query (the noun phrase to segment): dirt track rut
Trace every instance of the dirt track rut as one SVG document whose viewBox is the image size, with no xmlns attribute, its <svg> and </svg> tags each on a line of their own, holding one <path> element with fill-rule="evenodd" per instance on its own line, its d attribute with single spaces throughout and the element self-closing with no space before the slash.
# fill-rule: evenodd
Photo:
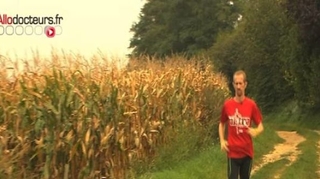
<svg viewBox="0 0 320 179">
<path fill-rule="evenodd" d="M 318 163 L 319 163 L 317 174 L 318 174 L 318 178 L 320 179 L 320 141 L 319 139 L 317 143 L 318 149 L 318 153 L 319 159 Z M 320 137 L 320 131 L 314 131 L 319 134 Z"/>
<path fill-rule="evenodd" d="M 294 163 L 301 152 L 298 148 L 297 146 L 302 142 L 306 140 L 304 137 L 298 134 L 294 130 L 293 132 L 287 131 L 277 131 L 278 135 L 285 140 L 283 143 L 278 144 L 274 146 L 274 150 L 268 154 L 263 157 L 263 162 L 259 165 L 253 168 L 252 173 L 253 174 L 266 165 L 270 163 L 271 163 L 275 162 L 284 158 L 290 161 L 290 162 L 278 171 L 274 178 L 276 179 L 280 178 L 282 172 L 293 163 Z"/>
</svg>

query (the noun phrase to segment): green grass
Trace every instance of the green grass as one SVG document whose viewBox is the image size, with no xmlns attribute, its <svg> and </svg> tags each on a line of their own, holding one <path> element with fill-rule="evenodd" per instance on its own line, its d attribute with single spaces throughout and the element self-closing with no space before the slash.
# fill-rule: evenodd
<svg viewBox="0 0 320 179">
<path fill-rule="evenodd" d="M 294 129 L 296 129 L 298 133 L 306 138 L 306 141 L 302 142 L 298 147 L 302 152 L 302 153 L 298 158 L 296 162 L 294 163 L 284 171 L 281 177 L 283 179 L 289 179 L 314 178 L 318 178 L 316 172 L 318 169 L 318 164 L 319 164 L 317 152 L 318 148 L 317 147 L 317 142 L 319 138 L 318 134 L 317 134 L 311 130 L 303 127 L 297 126 L 292 128 L 292 126 L 289 128 Z"/>
<path fill-rule="evenodd" d="M 305 110 L 298 107 L 296 102 L 294 101 L 289 101 L 291 102 L 284 103 L 284 106 L 279 108 L 273 112 L 274 113 L 268 115 L 268 117 L 267 121 L 272 124 L 278 124 L 273 127 L 276 127 L 280 130 L 296 130 L 292 128 L 296 128 L 297 127 L 315 130 L 320 130 L 320 112 L 314 112 Z"/>
<path fill-rule="evenodd" d="M 172 169 L 163 170 L 153 173 L 147 173 L 139 179 L 160 179 L 169 178 L 190 179 L 207 178 L 211 178 L 215 175 L 215 178 L 223 178 L 226 174 L 226 165 L 225 160 L 226 162 L 225 156 L 221 152 L 217 146 L 212 146 L 202 152 L 201 155 L 194 156 L 191 160 L 181 162 L 181 163 Z"/>
<path fill-rule="evenodd" d="M 251 178 L 254 179 L 274 179 L 274 176 L 281 172 L 282 167 L 289 163 L 289 160 L 285 159 L 280 159 L 280 160 L 273 162 L 275 163 L 270 163 L 265 166 L 256 172 Z"/>
<path fill-rule="evenodd" d="M 267 122 L 265 122 L 264 125 L 264 132 L 254 140 L 254 144 L 255 158 L 253 162 L 253 165 L 257 165 L 261 163 L 264 155 L 268 153 L 273 150 L 274 146 L 276 144 L 284 142 L 284 139 L 280 138 L 275 132 L 273 125 L 272 125 Z"/>
<path fill-rule="evenodd" d="M 280 125 L 276 124 L 271 124 L 268 126 L 276 130 L 295 131 L 299 134 L 306 138 L 306 140 L 298 145 L 298 149 L 303 153 L 297 157 L 299 158 L 290 166 L 284 169 L 281 168 L 289 162 L 285 159 L 281 160 L 268 164 L 264 167 L 259 170 L 256 174 L 251 177 L 254 179 L 266 179 L 271 178 L 281 170 L 281 179 L 291 179 L 314 178 L 318 178 L 317 174 L 315 173 L 318 169 L 319 162 L 317 152 L 318 148 L 317 147 L 317 142 L 320 136 L 313 131 L 309 129 L 293 123 L 281 123 Z"/>
<path fill-rule="evenodd" d="M 188 160 L 182 161 L 175 166 L 169 169 L 165 169 L 154 172 L 145 173 L 143 176 L 137 177 L 140 179 L 170 179 L 174 178 L 185 179 L 219 179 L 226 178 L 227 166 L 227 162 L 225 153 L 221 152 L 219 145 L 213 145 L 200 153 L 194 156 Z M 283 141 L 277 136 L 272 128 L 270 128 L 268 124 L 266 124 L 264 133 L 255 139 L 254 138 L 255 154 L 254 166 L 260 162 L 263 155 L 268 153 L 269 151 L 273 149 L 273 145 Z"/>
<path fill-rule="evenodd" d="M 291 131 L 295 131 L 299 134 L 306 138 L 306 140 L 298 145 L 298 148 L 302 153 L 298 158 L 292 165 L 284 170 L 281 176 L 281 179 L 290 179 L 313 178 L 318 178 L 315 171 L 319 170 L 318 168 L 319 162 L 317 152 L 319 150 L 317 147 L 317 142 L 319 139 L 319 135 L 312 130 L 320 130 L 320 113 L 305 112 L 297 107 L 295 102 L 290 102 L 289 104 L 270 115 L 270 118 L 268 122 L 271 128 L 275 130 Z M 275 163 L 271 163 L 269 169 L 268 167 L 261 169 L 261 172 L 270 173 L 270 175 L 276 171 L 278 166 L 279 162 Z M 254 177 L 254 179 L 265 178 L 261 176 L 263 175 L 258 175 Z"/>
</svg>

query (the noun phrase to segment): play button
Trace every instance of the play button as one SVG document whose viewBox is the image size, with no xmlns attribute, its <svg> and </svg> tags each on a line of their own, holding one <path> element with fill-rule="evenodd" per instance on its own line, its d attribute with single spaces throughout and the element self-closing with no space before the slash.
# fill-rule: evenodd
<svg viewBox="0 0 320 179">
<path fill-rule="evenodd" d="M 48 38 L 52 38 L 56 35 L 55 28 L 50 26 L 47 26 L 45 29 L 45 33 Z"/>
</svg>

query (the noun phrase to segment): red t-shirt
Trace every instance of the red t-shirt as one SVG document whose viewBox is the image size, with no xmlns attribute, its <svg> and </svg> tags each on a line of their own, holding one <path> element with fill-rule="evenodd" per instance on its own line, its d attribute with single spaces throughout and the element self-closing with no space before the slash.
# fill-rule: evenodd
<svg viewBox="0 0 320 179">
<path fill-rule="evenodd" d="M 240 102 L 236 102 L 233 98 L 226 100 L 222 109 L 221 117 L 220 122 L 223 123 L 227 122 L 228 129 L 227 138 L 229 151 L 226 155 L 230 158 L 241 158 L 247 156 L 253 157 L 253 145 L 251 136 L 247 132 L 248 128 L 252 126 L 253 121 L 257 126 L 262 120 L 262 116 L 260 111 L 256 104 L 251 98 L 245 97 L 244 101 Z"/>
</svg>

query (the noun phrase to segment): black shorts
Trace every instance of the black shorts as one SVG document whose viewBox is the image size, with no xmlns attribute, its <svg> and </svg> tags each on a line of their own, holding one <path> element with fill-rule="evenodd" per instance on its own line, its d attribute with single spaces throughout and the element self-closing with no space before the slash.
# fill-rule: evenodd
<svg viewBox="0 0 320 179">
<path fill-rule="evenodd" d="M 228 179 L 239 179 L 238 177 L 240 176 L 240 179 L 248 179 L 250 178 L 250 176 L 252 165 L 252 158 L 248 156 L 247 157 L 241 158 L 236 158 L 238 159 L 232 158 L 228 158 Z"/>
</svg>

